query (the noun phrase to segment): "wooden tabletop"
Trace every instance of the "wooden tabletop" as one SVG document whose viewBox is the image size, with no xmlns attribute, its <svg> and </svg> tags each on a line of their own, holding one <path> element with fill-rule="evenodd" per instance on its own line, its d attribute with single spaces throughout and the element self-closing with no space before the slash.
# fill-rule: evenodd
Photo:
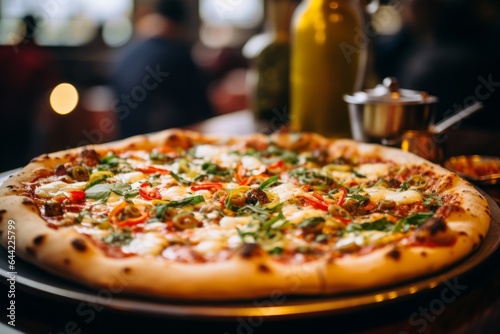
<svg viewBox="0 0 500 334">
<path fill-rule="evenodd" d="M 359 308 L 340 314 L 319 313 L 311 316 L 299 316 L 282 320 L 261 316 L 243 317 L 221 320 L 169 315 L 139 314 L 125 310 L 120 310 L 96 303 L 56 297 L 48 293 L 36 293 L 18 283 L 15 297 L 16 313 L 15 328 L 7 326 L 7 301 L 3 302 L 0 333 L 9 333 L 13 329 L 28 333 L 204 333 L 246 333 L 375 333 L 498 333 L 500 326 L 500 253 L 498 250 L 472 269 L 416 294 L 374 307 Z M 267 132 L 271 126 L 255 122 L 250 112 L 244 111 L 217 117 L 190 128 L 212 134 L 224 133 L 232 135 L 243 135 L 256 132 Z M 499 137 L 498 133 L 488 134 L 466 130 L 462 134 L 456 133 L 450 134 L 448 141 L 448 154 L 500 154 L 499 141 L 493 142 L 489 141 Z M 497 186 L 482 189 L 488 194 L 496 197 L 499 191 Z M 8 289 L 6 279 L 2 278 L 3 283 L 2 290 L 3 299 L 7 300 Z M 464 133 L 471 137 L 464 141 Z"/>
</svg>

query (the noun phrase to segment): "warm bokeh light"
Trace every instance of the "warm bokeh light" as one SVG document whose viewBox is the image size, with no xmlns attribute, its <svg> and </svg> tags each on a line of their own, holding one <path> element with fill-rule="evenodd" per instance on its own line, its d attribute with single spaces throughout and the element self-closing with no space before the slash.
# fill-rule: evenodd
<svg viewBox="0 0 500 334">
<path fill-rule="evenodd" d="M 74 110 L 78 102 L 79 98 L 78 93 L 75 87 L 68 83 L 61 83 L 54 88 L 50 95 L 50 104 L 53 110 L 57 113 L 63 115 L 68 114 Z"/>
</svg>

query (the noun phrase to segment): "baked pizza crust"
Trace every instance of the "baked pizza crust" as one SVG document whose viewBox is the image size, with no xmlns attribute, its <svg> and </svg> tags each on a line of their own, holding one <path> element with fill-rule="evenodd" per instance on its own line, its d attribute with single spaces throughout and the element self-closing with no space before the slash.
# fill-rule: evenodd
<svg viewBox="0 0 500 334">
<path fill-rule="evenodd" d="M 228 260 L 214 263 L 194 264 L 179 263 L 148 257 L 135 256 L 122 258 L 108 257 L 84 236 L 71 229 L 51 229 L 40 216 L 36 205 L 30 198 L 18 195 L 22 182 L 31 180 L 38 171 L 58 165 L 69 155 L 81 151 L 81 147 L 38 157 L 18 173 L 7 180 L 0 188 L 0 230 L 2 246 L 7 247 L 8 221 L 13 220 L 16 225 L 16 255 L 54 274 L 96 289 L 107 289 L 114 293 L 124 293 L 145 296 L 189 300 L 222 300 L 263 297 L 278 294 L 318 295 L 371 289 L 398 283 L 438 271 L 464 258 L 476 249 L 488 232 L 490 218 L 488 202 L 472 185 L 454 174 L 415 155 L 391 148 L 345 140 L 328 141 L 324 138 L 313 134 L 302 137 L 303 142 L 290 141 L 289 134 L 275 134 L 273 140 L 285 148 L 300 145 L 318 146 L 328 143 L 331 157 L 356 154 L 375 156 L 390 160 L 398 164 L 420 164 L 443 176 L 435 187 L 442 194 L 455 194 L 463 210 L 451 214 L 446 220 L 450 233 L 457 234 L 457 240 L 452 246 L 442 247 L 413 246 L 409 247 L 388 245 L 363 255 L 347 255 L 341 258 L 317 260 L 298 265 L 285 264 L 275 261 L 262 249 L 243 246 Z M 259 140 L 262 135 L 240 138 L 223 138 L 175 129 L 148 135 L 138 136 L 112 143 L 88 147 L 100 152 L 109 150 L 146 149 L 174 141 L 178 144 L 187 138 L 200 142 L 213 143 L 217 142 Z"/>
</svg>

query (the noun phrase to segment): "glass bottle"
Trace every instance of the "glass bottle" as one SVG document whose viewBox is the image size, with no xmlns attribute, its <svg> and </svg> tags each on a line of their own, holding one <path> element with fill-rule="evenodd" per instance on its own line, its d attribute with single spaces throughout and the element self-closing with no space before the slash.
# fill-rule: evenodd
<svg viewBox="0 0 500 334">
<path fill-rule="evenodd" d="M 304 0 L 297 8 L 292 20 L 291 49 L 291 71 L 290 75 L 291 93 L 291 129 L 295 131 L 312 131 L 331 138 L 351 137 L 350 123 L 347 104 L 343 101 L 343 95 L 362 89 L 366 68 L 368 49 L 362 35 L 366 25 L 364 8 L 358 0 Z M 378 1 L 372 1 L 368 7 L 374 11 L 378 5 Z"/>
<path fill-rule="evenodd" d="M 249 72 L 249 80 L 251 104 L 255 117 L 259 120 L 270 121 L 277 117 L 283 126 L 288 124 L 288 108 L 290 96 L 289 74 L 290 64 L 290 21 L 299 0 L 267 0 L 266 5 L 265 32 L 250 39 L 243 49 L 243 53 L 252 60 L 252 66 Z"/>
</svg>

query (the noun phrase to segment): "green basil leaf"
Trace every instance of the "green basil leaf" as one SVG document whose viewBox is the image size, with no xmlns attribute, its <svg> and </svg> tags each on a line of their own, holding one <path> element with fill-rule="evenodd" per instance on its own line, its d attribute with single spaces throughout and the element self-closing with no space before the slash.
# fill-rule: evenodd
<svg viewBox="0 0 500 334">
<path fill-rule="evenodd" d="M 109 197 L 111 193 L 111 190 L 109 189 L 109 185 L 105 184 L 97 184 L 85 190 L 85 198 L 90 199 L 99 200 L 105 202 Z"/>
<path fill-rule="evenodd" d="M 391 231 L 395 229 L 394 224 L 389 221 L 384 217 L 384 218 L 379 219 L 372 222 L 358 223 L 352 223 L 347 226 L 345 230 L 346 232 L 367 231 L 371 230 L 384 231 Z"/>
<path fill-rule="evenodd" d="M 272 254 L 273 254 L 277 255 L 282 254 L 284 250 L 282 250 L 284 249 L 280 247 L 276 247 L 272 249 L 267 253 Z"/>
<path fill-rule="evenodd" d="M 124 194 L 125 199 L 128 199 L 137 197 L 139 194 L 139 190 L 137 189 L 131 189 Z"/>
<path fill-rule="evenodd" d="M 319 224 L 320 223 L 325 222 L 325 219 L 322 217 L 312 217 L 304 220 L 300 223 L 299 224 L 298 226 L 301 228 L 313 227 Z"/>
<path fill-rule="evenodd" d="M 361 178 L 366 178 L 366 176 L 360 173 L 353 169 L 352 172 L 356 177 Z"/>
<path fill-rule="evenodd" d="M 104 242 L 111 245 L 118 246 L 128 245 L 132 240 L 133 238 L 131 231 L 128 229 L 124 229 L 122 230 L 113 232 L 104 238 L 103 239 Z"/>
<path fill-rule="evenodd" d="M 156 208 L 156 218 L 161 219 L 162 219 L 164 215 L 167 208 L 176 207 L 182 207 L 188 205 L 194 205 L 205 201 L 203 196 L 199 195 L 195 195 L 197 196 L 188 197 L 178 201 L 172 201 L 168 203 L 159 205 Z"/>
<path fill-rule="evenodd" d="M 407 231 L 410 226 L 412 225 L 416 226 L 420 226 L 423 224 L 434 215 L 434 212 L 419 212 L 421 213 L 416 213 L 407 217 L 400 219 L 393 230 L 399 233 L 402 229 Z"/>
<path fill-rule="evenodd" d="M 180 176 L 177 174 L 173 172 L 170 172 L 170 175 L 179 183 L 185 185 L 190 185 L 193 183 L 184 179 Z"/>
<path fill-rule="evenodd" d="M 91 217 L 91 213 L 89 211 L 85 210 L 86 211 L 81 211 L 75 219 L 75 220 L 77 223 L 81 223 L 84 217 L 87 216 Z"/>
<path fill-rule="evenodd" d="M 279 176 L 278 175 L 274 175 L 276 176 L 273 176 L 264 181 L 259 187 L 262 190 L 271 185 L 275 183 L 279 180 Z"/>
<path fill-rule="evenodd" d="M 109 184 L 109 189 L 115 193 L 121 196 L 123 196 L 127 194 L 130 191 L 131 187 L 129 184 L 118 182 L 120 183 L 117 183 Z"/>
<path fill-rule="evenodd" d="M 284 226 L 286 222 L 286 218 L 281 211 L 280 211 L 278 215 L 270 220 L 266 221 L 263 225 L 269 231 L 271 228 L 272 230 L 272 225 L 280 220 L 285 220 L 285 222 L 281 225 L 278 227 L 282 227 Z"/>
</svg>

